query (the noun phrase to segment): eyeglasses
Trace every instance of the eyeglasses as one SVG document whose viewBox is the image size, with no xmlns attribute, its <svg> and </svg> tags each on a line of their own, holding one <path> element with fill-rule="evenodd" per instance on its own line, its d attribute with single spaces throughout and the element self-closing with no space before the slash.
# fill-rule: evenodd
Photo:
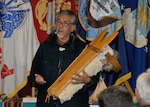
<svg viewBox="0 0 150 107">
<path fill-rule="evenodd" d="M 74 23 L 65 22 L 67 21 L 61 22 L 60 20 L 56 20 L 55 23 L 57 25 L 62 25 L 63 27 L 67 27 L 71 24 L 72 24 Z"/>
</svg>

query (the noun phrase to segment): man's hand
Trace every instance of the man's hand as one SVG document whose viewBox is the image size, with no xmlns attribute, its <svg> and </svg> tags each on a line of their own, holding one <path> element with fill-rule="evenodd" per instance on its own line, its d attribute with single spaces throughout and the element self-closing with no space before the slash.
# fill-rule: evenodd
<svg viewBox="0 0 150 107">
<path fill-rule="evenodd" d="M 91 79 L 87 74 L 85 71 L 83 71 L 79 74 L 75 72 L 74 75 L 71 79 L 72 79 L 72 83 L 75 84 L 85 83 L 86 84 L 90 83 Z"/>
<path fill-rule="evenodd" d="M 35 74 L 35 82 L 38 84 L 45 84 L 46 82 L 42 76 L 38 74 Z"/>
</svg>

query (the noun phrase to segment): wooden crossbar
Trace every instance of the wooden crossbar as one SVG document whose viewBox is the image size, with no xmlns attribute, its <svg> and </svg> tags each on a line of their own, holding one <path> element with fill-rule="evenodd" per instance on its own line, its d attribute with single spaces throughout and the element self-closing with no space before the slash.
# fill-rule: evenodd
<svg viewBox="0 0 150 107">
<path fill-rule="evenodd" d="M 135 95 L 128 81 L 131 77 L 131 72 L 130 72 L 124 75 L 118 79 L 116 81 L 114 85 L 117 86 L 123 83 L 124 83 L 128 90 L 132 96 L 133 98 Z"/>
</svg>

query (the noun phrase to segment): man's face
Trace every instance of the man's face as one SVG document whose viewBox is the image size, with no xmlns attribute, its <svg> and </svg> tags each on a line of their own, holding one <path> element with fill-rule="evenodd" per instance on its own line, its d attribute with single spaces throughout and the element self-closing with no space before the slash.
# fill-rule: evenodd
<svg viewBox="0 0 150 107">
<path fill-rule="evenodd" d="M 56 30 L 58 38 L 62 39 L 66 39 L 69 38 L 71 31 L 72 33 L 75 29 L 75 25 L 72 24 L 72 21 L 71 16 L 63 14 L 60 14 L 57 19 L 55 23 L 56 25 Z"/>
</svg>

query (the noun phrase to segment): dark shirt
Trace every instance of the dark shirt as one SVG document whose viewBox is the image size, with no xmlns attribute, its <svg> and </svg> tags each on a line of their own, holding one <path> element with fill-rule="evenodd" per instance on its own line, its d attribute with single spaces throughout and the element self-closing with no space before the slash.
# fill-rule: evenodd
<svg viewBox="0 0 150 107">
<path fill-rule="evenodd" d="M 37 107 L 88 107 L 88 91 L 85 86 L 76 93 L 74 95 L 71 100 L 67 101 L 62 104 L 61 104 L 59 100 L 53 100 L 51 97 L 50 102 L 51 103 L 45 103 L 45 99 L 47 94 L 47 90 L 54 82 L 60 75 L 60 74 L 64 72 L 65 70 L 72 62 L 82 51 L 86 45 L 86 44 L 77 38 L 70 37 L 70 38 L 69 42 L 68 42 L 62 46 L 61 46 L 57 43 L 56 35 L 50 39 L 47 40 L 41 44 L 33 60 L 31 70 L 30 76 L 30 80 L 31 82 L 35 82 L 35 78 L 34 75 L 35 73 L 38 74 L 42 75 L 47 82 L 43 85 L 36 84 L 36 88 L 38 89 L 37 102 Z M 60 46 L 62 50 L 63 51 L 58 50 L 60 49 Z M 93 82 L 94 84 L 93 80 L 90 84 Z M 94 80 L 94 79 L 95 78 L 91 79 Z"/>
</svg>

